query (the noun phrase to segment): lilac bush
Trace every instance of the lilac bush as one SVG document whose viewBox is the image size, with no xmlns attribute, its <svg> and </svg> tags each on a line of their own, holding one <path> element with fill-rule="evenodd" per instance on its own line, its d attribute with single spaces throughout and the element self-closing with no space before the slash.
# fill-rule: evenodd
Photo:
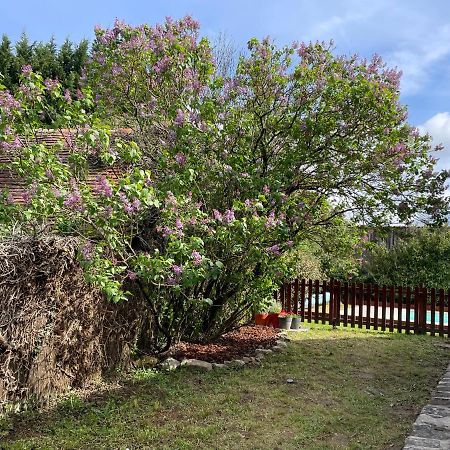
<svg viewBox="0 0 450 450">
<path fill-rule="evenodd" d="M 143 296 L 156 320 L 158 348 L 163 351 L 179 338 L 209 340 L 231 328 L 271 298 L 273 289 L 289 272 L 284 256 L 301 242 L 312 237 L 317 240 L 344 216 L 361 224 L 378 224 L 424 216 L 438 223 L 447 210 L 442 194 L 446 174 L 435 174 L 429 136 L 421 136 L 406 122 L 406 110 L 399 102 L 399 72 L 385 67 L 377 55 L 370 62 L 354 57 L 337 56 L 323 43 L 297 44 L 279 49 L 268 40 L 250 40 L 248 54 L 240 59 L 234 75 L 225 79 L 215 69 L 208 40 L 199 38 L 199 25 L 189 17 L 159 25 L 133 27 L 118 21 L 111 30 L 97 28 L 93 54 L 85 75 L 86 88 L 69 102 L 57 82 L 44 82 L 39 75 L 27 70 L 23 75 L 23 86 L 16 95 L 0 90 L 0 146 L 10 158 L 9 166 L 18 172 L 27 182 L 27 203 L 11 204 L 5 192 L 1 213 L 3 223 L 21 222 L 29 232 L 50 231 L 77 234 L 84 241 L 79 253 L 89 281 L 100 286 L 112 301 L 133 301 L 133 296 Z M 70 129 L 62 145 L 71 149 L 68 162 L 58 159 L 59 146 L 36 144 L 33 138 L 49 115 L 56 129 Z M 95 156 L 105 165 L 117 168 L 115 178 L 103 176 L 88 184 L 88 161 Z"/>
</svg>

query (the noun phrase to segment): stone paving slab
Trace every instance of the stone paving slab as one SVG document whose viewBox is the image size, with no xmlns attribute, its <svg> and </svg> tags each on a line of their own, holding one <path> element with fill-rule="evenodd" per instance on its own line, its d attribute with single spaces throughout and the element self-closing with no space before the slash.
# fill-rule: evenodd
<svg viewBox="0 0 450 450">
<path fill-rule="evenodd" d="M 405 442 L 404 450 L 450 449 L 450 365 L 437 387 L 429 404 L 424 407 L 414 423 L 412 432 Z"/>
</svg>

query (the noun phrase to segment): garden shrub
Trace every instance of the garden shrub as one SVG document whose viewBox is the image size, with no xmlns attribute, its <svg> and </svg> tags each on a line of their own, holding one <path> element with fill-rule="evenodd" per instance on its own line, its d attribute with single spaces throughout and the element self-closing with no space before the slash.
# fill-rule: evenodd
<svg viewBox="0 0 450 450">
<path fill-rule="evenodd" d="M 296 279 L 294 278 L 302 279 L 323 280 L 327 278 L 327 277 L 322 268 L 322 263 L 320 258 L 318 255 L 318 249 L 314 250 L 311 245 L 304 245 L 306 244 L 298 246 L 290 252 L 284 255 L 285 264 L 290 270 L 289 279 Z"/>
<path fill-rule="evenodd" d="M 417 286 L 422 285 L 432 288 L 450 288 L 450 234 L 448 226 L 440 229 L 420 228 L 411 229 L 393 248 L 389 249 L 382 245 L 375 246 L 369 254 L 367 262 L 364 266 L 365 280 L 381 284 Z"/>
</svg>

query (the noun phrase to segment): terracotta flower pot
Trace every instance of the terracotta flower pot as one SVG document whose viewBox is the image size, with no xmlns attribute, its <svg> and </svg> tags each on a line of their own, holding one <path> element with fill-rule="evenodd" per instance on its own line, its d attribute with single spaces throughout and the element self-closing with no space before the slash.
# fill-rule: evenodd
<svg viewBox="0 0 450 450">
<path fill-rule="evenodd" d="M 279 328 L 279 324 L 278 319 L 279 314 L 277 313 L 269 313 L 267 318 L 266 321 L 266 325 L 275 328 Z"/>
<path fill-rule="evenodd" d="M 255 324 L 258 325 L 264 326 L 268 324 L 267 323 L 268 313 L 259 313 L 255 314 Z"/>
</svg>

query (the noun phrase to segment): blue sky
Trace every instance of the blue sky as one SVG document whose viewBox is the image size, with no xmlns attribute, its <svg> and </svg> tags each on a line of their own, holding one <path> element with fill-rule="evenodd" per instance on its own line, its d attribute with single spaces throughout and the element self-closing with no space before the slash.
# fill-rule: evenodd
<svg viewBox="0 0 450 450">
<path fill-rule="evenodd" d="M 46 40 L 53 34 L 59 43 L 68 36 L 76 42 L 84 37 L 92 39 L 94 25 L 110 26 L 116 17 L 133 24 L 162 22 L 166 16 L 180 17 L 188 13 L 200 21 L 203 34 L 214 39 L 220 33 L 225 31 L 238 47 L 244 47 L 249 37 L 263 37 L 269 35 L 279 44 L 289 43 L 295 40 L 334 40 L 337 53 L 350 54 L 357 53 L 368 57 L 375 53 L 379 53 L 389 65 L 399 67 L 403 72 L 402 85 L 402 101 L 409 106 L 409 122 L 431 133 L 436 142 L 442 142 L 447 148 L 440 155 L 440 167 L 450 168 L 450 2 L 446 0 L 325 0 L 313 2 L 309 0 L 137 0 L 77 0 L 41 0 L 37 1 L 17 0 L 0 0 L 0 33 L 6 33 L 15 41 L 24 30 L 32 40 Z"/>
</svg>

